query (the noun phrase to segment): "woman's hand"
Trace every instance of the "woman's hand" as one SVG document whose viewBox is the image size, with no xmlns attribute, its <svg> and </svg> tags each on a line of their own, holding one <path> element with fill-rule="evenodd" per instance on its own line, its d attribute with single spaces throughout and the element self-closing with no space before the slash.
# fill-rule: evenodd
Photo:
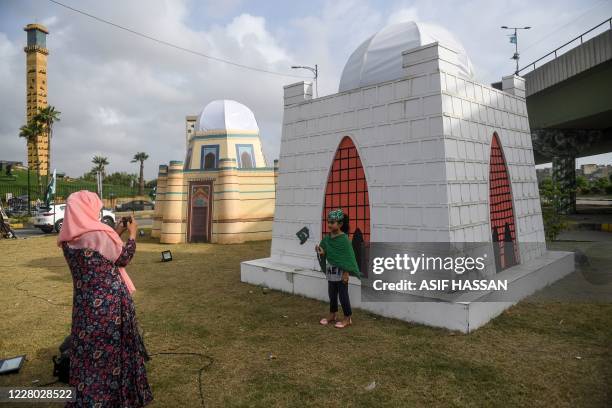
<svg viewBox="0 0 612 408">
<path fill-rule="evenodd" d="M 321 256 L 325 256 L 325 252 L 323 248 L 318 245 L 316 245 L 315 248 L 316 252 Z"/>
<path fill-rule="evenodd" d="M 138 228 L 136 221 L 133 216 L 130 215 L 129 217 L 130 219 L 130 223 L 129 221 L 127 225 L 127 229 L 129 232 L 129 238 L 132 239 L 136 239 L 137 232 Z"/>
<path fill-rule="evenodd" d="M 347 271 L 343 271 L 342 276 L 342 281 L 346 284 L 348 284 L 349 280 L 349 273 Z"/>
</svg>

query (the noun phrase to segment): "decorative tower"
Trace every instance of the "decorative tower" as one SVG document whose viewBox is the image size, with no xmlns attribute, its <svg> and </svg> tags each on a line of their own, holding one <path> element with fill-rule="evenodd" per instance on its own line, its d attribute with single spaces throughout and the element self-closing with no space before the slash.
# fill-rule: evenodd
<svg viewBox="0 0 612 408">
<path fill-rule="evenodd" d="M 28 24 L 24 29 L 27 33 L 27 44 L 24 50 L 26 54 L 26 96 L 27 108 L 26 115 L 28 124 L 40 109 L 47 106 L 47 57 L 49 52 L 46 46 L 46 37 L 49 32 L 46 27 L 40 24 Z M 38 169 L 41 175 L 48 175 L 49 141 L 48 133 L 45 132 L 38 136 L 36 142 L 28 141 L 28 167 L 31 169 Z"/>
</svg>

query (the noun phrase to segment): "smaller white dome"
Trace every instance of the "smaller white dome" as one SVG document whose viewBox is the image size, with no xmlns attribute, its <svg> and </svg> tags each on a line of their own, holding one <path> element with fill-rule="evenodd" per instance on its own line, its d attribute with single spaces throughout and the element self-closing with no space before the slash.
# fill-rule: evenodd
<svg viewBox="0 0 612 408">
<path fill-rule="evenodd" d="M 229 130 L 234 131 L 251 131 L 260 132 L 253 112 L 246 106 L 233 100 L 215 100 L 206 105 L 198 117 L 195 128 L 196 131 L 225 131 Z"/>
</svg>

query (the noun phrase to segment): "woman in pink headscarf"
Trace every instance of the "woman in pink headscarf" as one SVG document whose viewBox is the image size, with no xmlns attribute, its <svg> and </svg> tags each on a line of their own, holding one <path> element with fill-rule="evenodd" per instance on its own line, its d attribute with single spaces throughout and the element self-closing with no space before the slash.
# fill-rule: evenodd
<svg viewBox="0 0 612 408">
<path fill-rule="evenodd" d="M 86 191 L 79 191 L 68 196 L 62 229 L 58 237 L 58 245 L 62 248 L 72 274 L 74 290 L 70 352 L 70 385 L 76 388 L 76 402 L 66 405 L 81 407 L 142 407 L 154 399 L 147 379 L 144 361 L 146 354 L 137 326 L 134 306 L 131 295 L 135 288 L 124 268 L 135 254 L 137 225 L 133 218 L 128 225 L 129 238 L 125 246 L 120 236 L 126 229 L 120 222 L 116 230 L 100 221 L 100 214 L 103 204 L 96 194 Z"/>
</svg>

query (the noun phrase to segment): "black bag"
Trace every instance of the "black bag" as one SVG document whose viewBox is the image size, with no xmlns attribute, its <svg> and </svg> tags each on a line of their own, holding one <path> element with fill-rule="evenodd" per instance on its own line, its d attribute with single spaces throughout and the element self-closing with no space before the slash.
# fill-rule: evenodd
<svg viewBox="0 0 612 408">
<path fill-rule="evenodd" d="M 69 384 L 70 358 L 69 352 L 70 352 L 71 335 L 68 335 L 59 347 L 60 355 L 52 357 L 54 365 L 53 372 L 53 376 L 57 377 L 59 382 Z M 150 356 L 146 349 L 143 338 L 145 332 L 141 333 L 137 328 L 138 334 L 139 332 L 138 338 L 141 348 L 141 352 L 145 361 L 150 361 Z"/>
<path fill-rule="evenodd" d="M 52 359 L 54 364 L 53 372 L 53 376 L 57 377 L 59 382 L 67 384 L 69 383 L 70 359 L 69 355 L 70 347 L 71 336 L 69 334 L 65 339 L 59 348 L 60 352 L 59 357 L 54 355 Z"/>
</svg>

